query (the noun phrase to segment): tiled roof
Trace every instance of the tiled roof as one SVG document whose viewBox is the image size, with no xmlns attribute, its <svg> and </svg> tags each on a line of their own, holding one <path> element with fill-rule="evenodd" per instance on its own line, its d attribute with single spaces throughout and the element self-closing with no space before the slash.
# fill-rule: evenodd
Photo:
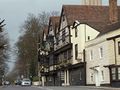
<svg viewBox="0 0 120 90">
<path fill-rule="evenodd" d="M 120 21 L 112 24 L 109 24 L 102 28 L 103 31 L 101 32 L 99 36 L 100 36 L 111 31 L 112 31 L 116 30 L 120 28 Z"/>
<path fill-rule="evenodd" d="M 68 25 L 72 25 L 75 20 L 77 20 L 81 23 L 85 23 L 89 25 L 97 30 L 102 33 L 106 31 L 103 30 L 106 30 L 104 29 L 108 27 L 105 27 L 109 25 L 110 27 L 109 14 L 109 7 L 107 6 L 95 6 L 79 5 L 63 5 L 63 8 L 62 8 L 67 19 Z M 120 7 L 118 7 L 118 21 L 120 21 Z"/>
<path fill-rule="evenodd" d="M 46 36 L 48 33 L 48 26 L 45 26 L 44 30 L 43 31 L 43 32 Z"/>
<path fill-rule="evenodd" d="M 60 16 L 54 16 L 50 17 L 50 20 L 48 21 L 51 21 L 53 26 L 53 29 L 56 30 L 56 28 L 59 24 Z"/>
</svg>

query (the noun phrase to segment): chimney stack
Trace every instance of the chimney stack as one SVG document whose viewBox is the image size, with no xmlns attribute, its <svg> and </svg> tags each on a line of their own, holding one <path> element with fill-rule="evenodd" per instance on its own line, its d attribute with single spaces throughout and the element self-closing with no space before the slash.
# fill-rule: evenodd
<svg viewBox="0 0 120 90">
<path fill-rule="evenodd" d="M 109 18 L 111 23 L 114 23 L 118 21 L 118 11 L 117 4 L 117 0 L 109 0 Z"/>
</svg>

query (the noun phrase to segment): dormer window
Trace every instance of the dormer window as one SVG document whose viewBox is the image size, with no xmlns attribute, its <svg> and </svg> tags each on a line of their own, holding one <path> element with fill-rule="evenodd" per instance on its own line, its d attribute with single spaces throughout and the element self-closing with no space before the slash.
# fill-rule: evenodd
<svg viewBox="0 0 120 90">
<path fill-rule="evenodd" d="M 90 53 L 90 60 L 93 60 L 93 50 L 91 50 Z"/>
</svg>

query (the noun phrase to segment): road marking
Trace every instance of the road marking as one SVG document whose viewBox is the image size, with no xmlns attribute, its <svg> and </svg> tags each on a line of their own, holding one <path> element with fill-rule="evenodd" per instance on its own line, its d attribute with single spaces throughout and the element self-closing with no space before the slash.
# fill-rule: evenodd
<svg viewBox="0 0 120 90">
<path fill-rule="evenodd" d="M 32 86 L 38 88 L 45 90 L 54 90 L 49 88 L 44 87 L 36 86 Z"/>
</svg>

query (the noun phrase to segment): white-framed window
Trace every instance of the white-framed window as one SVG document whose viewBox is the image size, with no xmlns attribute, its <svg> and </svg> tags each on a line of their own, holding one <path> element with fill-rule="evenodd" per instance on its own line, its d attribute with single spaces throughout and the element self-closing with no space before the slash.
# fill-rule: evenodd
<svg viewBox="0 0 120 90">
<path fill-rule="evenodd" d="M 120 67 L 118 65 L 117 67 L 113 67 L 111 68 L 111 72 L 112 80 L 120 80 Z"/>
<path fill-rule="evenodd" d="M 120 81 L 120 67 L 118 67 L 118 78 Z"/>
<path fill-rule="evenodd" d="M 82 72 L 80 70 L 80 80 L 82 80 Z"/>
<path fill-rule="evenodd" d="M 104 71 L 101 71 L 101 73 L 102 77 L 101 78 L 103 82 L 104 80 Z"/>
<path fill-rule="evenodd" d="M 62 72 L 61 70 L 60 74 L 60 78 L 61 80 L 65 80 L 64 75 L 65 75 L 63 70 Z"/>
<path fill-rule="evenodd" d="M 90 50 L 90 60 L 93 60 L 93 50 Z"/>
<path fill-rule="evenodd" d="M 113 68 L 111 69 L 112 73 L 112 80 L 116 80 L 116 68 Z"/>
<path fill-rule="evenodd" d="M 78 55 L 78 44 L 75 44 L 75 58 L 77 61 Z"/>
<path fill-rule="evenodd" d="M 103 58 L 103 47 L 100 47 L 99 50 L 99 54 L 100 58 Z"/>
</svg>

